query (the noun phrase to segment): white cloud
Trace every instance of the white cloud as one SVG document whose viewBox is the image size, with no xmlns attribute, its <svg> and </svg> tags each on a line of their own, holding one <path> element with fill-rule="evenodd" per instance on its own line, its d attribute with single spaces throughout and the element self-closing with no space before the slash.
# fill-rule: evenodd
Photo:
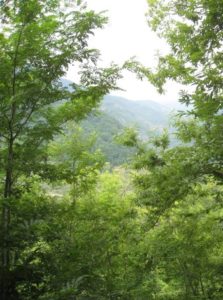
<svg viewBox="0 0 223 300">
<path fill-rule="evenodd" d="M 88 0 L 87 2 L 89 7 L 98 12 L 100 11 L 107 10 L 106 14 L 109 18 L 109 22 L 103 31 L 97 31 L 94 37 L 91 41 L 91 46 L 100 50 L 103 65 L 107 65 L 112 61 L 117 63 L 121 63 L 132 56 L 136 56 L 138 60 L 147 66 L 153 67 L 156 63 L 155 55 L 159 52 L 165 54 L 168 50 L 168 45 L 157 37 L 150 29 L 147 23 L 145 15 L 147 10 L 147 4 L 146 0 Z M 121 80 L 119 84 L 127 92 L 114 92 L 114 94 L 123 96 L 132 99 L 149 99 L 163 103 L 176 102 L 178 97 L 179 86 L 172 82 L 167 84 L 166 88 L 167 92 L 166 95 L 162 96 L 157 93 L 154 87 L 145 80 L 142 82 L 136 79 L 134 75 L 126 72 L 124 79 Z M 71 67 L 68 73 L 68 78 L 72 80 L 75 75 L 75 70 Z"/>
</svg>

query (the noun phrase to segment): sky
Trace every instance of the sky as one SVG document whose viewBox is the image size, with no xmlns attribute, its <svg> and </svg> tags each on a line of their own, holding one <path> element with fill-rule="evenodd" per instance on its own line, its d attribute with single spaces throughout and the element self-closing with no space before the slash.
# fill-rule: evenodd
<svg viewBox="0 0 223 300">
<path fill-rule="evenodd" d="M 157 53 L 163 54 L 168 53 L 168 46 L 164 41 L 160 39 L 152 32 L 147 23 L 145 14 L 146 14 L 148 6 L 146 0 L 87 0 L 88 7 L 96 11 L 97 12 L 106 10 L 105 14 L 110 20 L 103 30 L 96 31 L 95 36 L 91 39 L 90 46 L 99 49 L 101 53 L 101 62 L 103 66 L 109 65 L 112 61 L 121 65 L 126 60 L 134 56 L 142 63 L 146 66 L 153 67 L 156 65 L 156 57 Z M 123 79 L 119 81 L 119 86 L 126 91 L 112 91 L 112 94 L 125 97 L 134 100 L 151 100 L 166 104 L 174 105 L 177 101 L 180 88 L 175 82 L 168 82 L 166 86 L 166 91 L 165 95 L 159 95 L 156 90 L 147 80 L 141 81 L 137 79 L 134 75 L 129 72 L 125 72 Z M 71 80 L 75 75 L 75 71 L 72 66 L 68 71 L 67 78 Z"/>
</svg>

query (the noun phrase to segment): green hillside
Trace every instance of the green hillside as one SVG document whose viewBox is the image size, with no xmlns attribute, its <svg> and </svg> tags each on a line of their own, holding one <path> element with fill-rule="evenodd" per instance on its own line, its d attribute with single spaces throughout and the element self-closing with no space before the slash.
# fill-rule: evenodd
<svg viewBox="0 0 223 300">
<path fill-rule="evenodd" d="M 134 149 L 130 149 L 127 147 L 117 144 L 115 137 L 123 131 L 127 127 L 133 127 L 137 129 L 141 138 L 144 139 L 161 133 L 164 128 L 168 128 L 169 124 L 169 117 L 172 107 L 168 107 L 151 100 L 141 100 L 133 101 L 126 98 L 112 95 L 106 95 L 97 111 L 90 114 L 81 124 L 84 130 L 84 134 L 88 136 L 95 132 L 97 137 L 95 145 L 95 149 L 100 149 L 105 156 L 105 160 L 115 166 L 128 162 L 132 154 L 134 153 Z M 72 90 L 72 82 L 66 79 L 62 78 L 62 85 L 68 88 L 68 90 Z M 171 140 L 174 140 L 173 136 Z"/>
<path fill-rule="evenodd" d="M 163 128 L 168 126 L 168 114 L 170 113 L 170 109 L 156 102 L 149 100 L 144 100 L 132 101 L 125 98 L 115 96 L 111 95 L 107 95 L 101 105 L 101 110 L 112 116 L 117 120 L 124 126 L 134 126 L 139 129 L 140 133 L 143 135 L 147 135 L 152 132 L 155 133 L 161 132 Z"/>
<path fill-rule="evenodd" d="M 163 128 L 168 127 L 168 114 L 170 110 L 163 106 L 153 101 L 133 101 L 120 97 L 110 95 L 106 95 L 97 114 L 91 114 L 87 119 L 82 122 L 82 125 L 87 135 L 95 132 L 97 135 L 97 141 L 95 147 L 101 149 L 105 156 L 105 159 L 113 165 L 119 165 L 128 161 L 128 160 L 134 152 L 134 150 L 120 145 L 115 141 L 114 137 L 118 134 L 123 131 L 125 127 L 133 127 L 137 128 L 141 136 L 145 137 L 149 135 L 153 135 L 161 132 Z"/>
<path fill-rule="evenodd" d="M 87 119 L 82 122 L 82 125 L 86 134 L 89 135 L 95 133 L 97 137 L 95 145 L 95 149 L 100 149 L 105 156 L 105 160 L 113 165 L 119 165 L 124 163 L 128 161 L 128 160 L 134 152 L 134 150 L 124 146 L 118 144 L 115 140 L 115 136 L 119 133 L 124 129 L 123 125 L 114 118 L 106 113 L 102 112 L 97 115 L 91 114 Z"/>
</svg>

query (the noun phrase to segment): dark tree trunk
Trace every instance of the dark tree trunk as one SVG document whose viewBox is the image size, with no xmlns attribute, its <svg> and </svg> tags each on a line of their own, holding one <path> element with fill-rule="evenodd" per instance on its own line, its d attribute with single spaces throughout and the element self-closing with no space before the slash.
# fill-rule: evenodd
<svg viewBox="0 0 223 300">
<path fill-rule="evenodd" d="M 4 198 L 2 210 L 2 225 L 3 241 L 2 250 L 2 261 L 1 284 L 1 295 L 0 299 L 5 300 L 14 299 L 13 292 L 11 288 L 10 271 L 10 243 L 9 245 L 10 239 L 9 237 L 10 235 L 9 229 L 10 225 L 10 199 L 12 195 L 13 175 L 13 141 L 12 137 L 9 141 L 8 150 L 8 157 L 7 161 L 5 181 L 4 194 Z"/>
</svg>

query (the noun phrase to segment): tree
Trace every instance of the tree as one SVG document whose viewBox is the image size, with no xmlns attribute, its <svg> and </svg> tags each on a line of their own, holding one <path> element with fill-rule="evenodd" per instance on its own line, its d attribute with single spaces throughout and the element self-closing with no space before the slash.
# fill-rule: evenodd
<svg viewBox="0 0 223 300">
<path fill-rule="evenodd" d="M 72 238 L 77 227 L 72 228 L 71 224 L 76 224 L 77 220 L 74 210 L 77 199 L 81 199 L 82 196 L 94 188 L 100 171 L 102 166 L 102 161 L 100 155 L 92 151 L 93 145 L 93 138 L 87 140 L 77 126 L 72 126 L 72 135 L 70 131 L 64 135 L 58 137 L 48 144 L 50 165 L 56 165 L 56 172 L 51 173 L 51 178 L 47 180 L 42 180 L 40 176 L 33 174 L 27 178 L 24 174 L 17 181 L 16 186 L 17 192 L 16 199 L 11 200 L 10 205 L 11 214 L 10 227 L 10 241 L 11 271 L 7 280 L 14 289 L 14 297 L 17 299 L 41 299 L 49 293 L 55 292 L 55 287 L 52 283 L 57 282 L 57 291 L 61 294 L 66 285 L 71 283 L 76 277 L 75 273 L 69 273 L 70 277 L 61 279 L 68 270 L 68 266 L 74 263 L 68 253 L 74 251 L 80 252 L 72 243 Z M 67 124 L 65 128 L 71 130 L 71 126 Z M 58 251 L 66 247 L 66 252 Z M 81 251 L 84 252 L 84 245 Z M 72 192 L 72 198 L 69 196 Z"/>
<path fill-rule="evenodd" d="M 17 250 L 14 256 L 16 261 L 14 270 L 17 280 L 16 285 L 17 299 L 67 299 L 71 298 L 130 299 L 135 299 L 139 296 L 146 297 L 151 294 L 141 286 L 142 278 L 145 279 L 147 272 L 143 270 L 145 258 L 138 246 L 143 243 L 145 218 L 144 213 L 135 205 L 133 197 L 134 193 L 130 186 L 128 175 L 122 168 L 113 172 L 106 172 L 89 176 L 98 178 L 96 185 L 90 187 L 82 186 L 82 192 L 77 194 L 76 190 L 70 189 L 68 193 L 61 193 L 58 197 L 45 185 L 43 190 L 41 178 L 35 175 L 29 178 L 23 178 L 17 183 L 20 185 L 21 195 L 12 208 L 13 243 Z M 63 154 L 69 155 L 73 147 Z M 82 157 L 80 157 L 80 165 L 82 162 Z M 80 172 L 80 177 L 84 173 Z M 89 151 L 86 147 L 85 152 Z"/>
<path fill-rule="evenodd" d="M 148 70 L 136 62 L 129 63 L 129 67 L 134 69 L 141 76 L 145 76 L 157 87 L 160 92 L 164 92 L 164 85 L 168 78 L 184 85 L 187 90 L 181 92 L 180 101 L 187 106 L 187 111 L 179 114 L 180 118 L 176 121 L 177 135 L 180 143 L 175 147 L 169 148 L 166 136 L 156 138 L 148 144 L 137 139 L 134 133 L 128 134 L 126 144 L 135 145 L 138 151 L 134 164 L 136 171 L 134 180 L 137 193 L 136 201 L 148 211 L 147 229 L 148 233 L 144 246 L 150 265 L 150 278 L 154 278 L 152 288 L 152 299 L 222 299 L 222 289 L 219 284 L 222 279 L 221 269 L 222 243 L 221 232 L 222 194 L 222 168 L 223 164 L 222 131 L 222 47 L 223 29 L 222 25 L 223 9 L 222 1 L 205 1 L 149 0 L 148 21 L 153 30 L 168 42 L 170 49 L 169 54 L 159 57 L 159 64 L 155 70 Z"/>
<path fill-rule="evenodd" d="M 144 239 L 144 234 L 143 227 L 145 218 L 143 212 L 135 205 L 133 197 L 134 193 L 129 184 L 128 174 L 122 169 L 111 172 L 105 172 L 99 175 L 97 183 L 93 189 L 88 190 L 77 199 L 75 194 L 71 194 L 71 201 L 76 199 L 75 203 L 71 202 L 70 209 L 65 212 L 66 216 L 61 219 L 60 226 L 63 228 L 61 233 L 61 239 L 52 241 L 53 245 L 52 250 L 52 261 L 51 265 L 55 268 L 53 274 L 49 287 L 49 292 L 44 299 L 66 299 L 72 297 L 94 299 L 136 299 L 141 296 L 145 298 L 149 295 L 148 291 L 143 289 L 142 280 L 147 273 L 143 270 L 145 257 L 138 248 Z"/>
<path fill-rule="evenodd" d="M 88 48 L 88 38 L 93 34 L 95 29 L 101 28 L 106 21 L 105 17 L 90 10 L 80 1 L 75 1 L 71 6 L 70 1 L 48 0 L 15 1 L 10 0 L 1 2 L 0 11 L 1 18 L 0 31 L 0 117 L 1 121 L 0 130 L 1 180 L 2 226 L 1 251 L 2 256 L 1 269 L 3 273 L 1 285 L 1 296 L 3 300 L 12 298 L 13 293 L 10 289 L 8 278 L 11 270 L 10 243 L 10 206 L 17 193 L 17 181 L 22 175 L 29 176 L 33 173 L 45 178 L 49 177 L 52 167 L 48 165 L 46 149 L 48 141 L 52 140 L 54 136 L 62 130 L 64 124 L 71 119 L 80 120 L 98 103 L 103 95 L 116 86 L 115 81 L 120 76 L 118 67 L 114 65 L 106 69 L 97 69 L 96 64 L 99 54 L 97 50 Z M 71 63 L 82 64 L 80 86 L 74 85 L 72 89 L 65 88 L 60 81 Z"/>
<path fill-rule="evenodd" d="M 206 178 L 206 182 L 194 184 L 190 192 L 183 197 L 179 198 L 166 213 L 161 216 L 158 223 L 148 234 L 146 247 L 148 255 L 152 260 L 152 268 L 155 275 L 153 290 L 156 295 L 156 299 L 222 299 L 222 292 L 221 285 L 222 275 L 220 271 L 222 264 L 223 241 L 219 224 L 221 222 L 222 206 L 218 199 L 222 199 L 222 188 L 211 178 Z"/>
<path fill-rule="evenodd" d="M 189 86 L 190 90 L 181 92 L 180 101 L 188 106 L 188 112 L 186 113 L 190 118 L 195 120 L 194 126 L 185 123 L 180 125 L 182 130 L 184 126 L 184 138 L 186 138 L 186 142 L 192 142 L 202 148 L 207 158 L 210 173 L 222 180 L 222 165 L 223 161 L 222 142 L 222 126 L 223 122 L 222 109 L 223 105 L 222 96 L 222 50 L 221 48 L 223 37 L 222 21 L 223 11 L 222 1 L 207 1 L 203 0 L 195 1 L 179 1 L 171 0 L 165 1 L 155 0 L 148 0 L 149 6 L 148 17 L 148 21 L 152 29 L 167 41 L 170 47 L 170 53 L 159 58 L 159 64 L 156 71 L 149 74 L 148 79 L 162 91 L 166 80 L 171 79 L 185 85 L 185 90 Z M 190 129 L 185 131 L 186 126 Z"/>
<path fill-rule="evenodd" d="M 222 140 L 222 107 L 223 103 L 222 98 L 221 54 L 222 30 L 222 1 L 176 1 L 172 0 L 164 1 L 153 1 L 148 0 L 149 7 L 148 14 L 148 21 L 151 28 L 167 41 L 170 47 L 169 55 L 159 57 L 159 63 L 155 71 L 147 71 L 147 77 L 162 93 L 166 80 L 171 79 L 190 88 L 186 91 L 182 91 L 180 95 L 180 102 L 188 106 L 188 110 L 180 114 L 180 118 L 175 123 L 177 130 L 176 134 L 179 140 L 185 145 L 168 150 L 161 154 L 163 161 L 163 167 L 154 169 L 159 176 L 155 176 L 160 185 L 166 185 L 169 183 L 169 192 L 164 198 L 173 199 L 164 201 L 166 207 L 168 202 L 172 203 L 174 198 L 179 196 L 177 191 L 189 191 L 185 187 L 198 180 L 205 175 L 215 176 L 215 178 L 222 181 L 222 167 L 223 163 Z M 174 187 L 177 189 L 173 192 Z"/>
</svg>

